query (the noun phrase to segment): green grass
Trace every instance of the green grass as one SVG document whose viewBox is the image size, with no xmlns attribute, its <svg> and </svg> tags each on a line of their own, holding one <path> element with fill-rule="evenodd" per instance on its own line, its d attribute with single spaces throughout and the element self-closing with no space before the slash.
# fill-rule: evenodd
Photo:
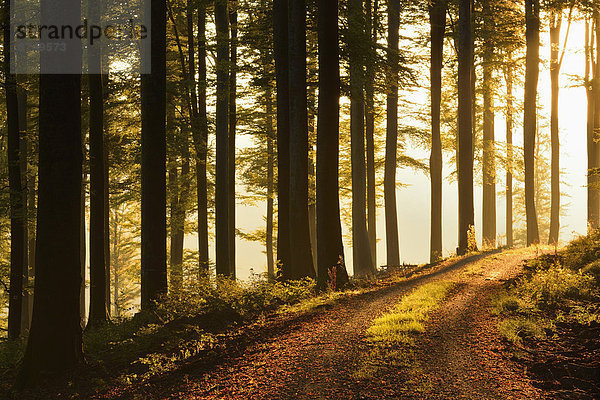
<svg viewBox="0 0 600 400">
<path fill-rule="evenodd" d="M 411 341 L 411 334 L 423 332 L 425 328 L 424 324 L 428 317 L 428 314 L 437 307 L 454 285 L 454 282 L 444 281 L 434 282 L 421 286 L 406 296 L 389 312 L 375 319 L 372 325 L 367 331 L 368 339 L 374 342 L 389 343 L 406 343 Z"/>
<path fill-rule="evenodd" d="M 387 368 L 403 368 L 407 370 L 416 368 L 411 362 L 413 337 L 425 330 L 425 323 L 430 313 L 438 307 L 455 284 L 449 281 L 439 281 L 430 283 L 419 287 L 404 297 L 388 312 L 375 319 L 366 332 L 369 348 L 357 362 L 353 374 L 353 378 L 361 380 L 371 380 Z M 415 370 L 409 372 L 414 375 Z"/>
</svg>

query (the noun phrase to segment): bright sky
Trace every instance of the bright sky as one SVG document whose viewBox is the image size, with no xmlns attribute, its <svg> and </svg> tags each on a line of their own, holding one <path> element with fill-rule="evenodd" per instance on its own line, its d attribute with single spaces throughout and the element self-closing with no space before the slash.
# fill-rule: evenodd
<svg viewBox="0 0 600 400">
<path fill-rule="evenodd" d="M 561 166 L 563 171 L 561 191 L 567 195 L 562 199 L 566 215 L 561 218 L 561 240 L 568 241 L 575 235 L 586 233 L 586 110 L 587 105 L 585 91 L 572 76 L 583 76 L 585 61 L 583 49 L 584 37 L 584 22 L 574 22 L 571 28 L 568 46 L 561 72 L 560 112 Z M 409 169 L 399 169 L 397 180 L 409 186 L 397 190 L 401 254 L 402 263 L 426 263 L 429 257 L 430 201 L 430 184 L 428 176 Z M 457 244 L 457 192 L 455 183 L 451 184 L 444 180 L 443 197 L 443 244 L 446 256 L 453 252 Z M 266 270 L 266 259 L 262 245 L 237 238 L 237 255 L 238 277 L 243 278 L 248 277 L 251 269 L 257 274 Z M 542 113 L 549 115 L 550 93 L 550 83 L 548 65 L 549 52 L 548 33 L 542 32 L 541 65 L 539 87 L 539 97 Z M 237 205 L 237 228 L 248 231 L 255 230 L 264 224 L 263 216 L 266 212 L 266 202 L 254 207 Z M 378 210 L 377 230 L 378 246 L 377 265 L 385 265 L 385 228 L 383 207 Z M 500 236 L 505 234 L 505 213 L 504 184 L 501 180 L 497 186 L 497 231 Z M 475 187 L 475 204 L 476 230 L 481 242 L 481 187 Z M 505 142 L 505 118 L 499 109 L 496 113 L 496 140 Z M 427 105 L 429 101 L 427 89 L 411 93 L 411 101 Z M 426 159 L 430 156 L 427 150 L 409 148 L 407 153 L 415 158 Z M 522 128 L 518 125 L 513 133 L 515 144 L 522 145 Z M 352 265 L 352 249 L 346 244 L 345 251 L 348 265 Z M 197 248 L 195 235 L 186 239 L 186 247 Z M 515 88 L 515 96 L 522 97 L 522 88 Z M 566 17 L 563 26 L 563 37 L 566 30 Z M 450 170 L 447 166 L 443 175 L 447 176 Z M 423 86 L 428 88 L 428 81 L 424 80 Z M 503 178 L 504 172 L 499 170 L 499 175 Z M 402 120 L 402 106 L 399 114 Z M 521 114 L 517 119 L 522 120 Z M 238 191 L 244 190 L 239 186 Z"/>
</svg>

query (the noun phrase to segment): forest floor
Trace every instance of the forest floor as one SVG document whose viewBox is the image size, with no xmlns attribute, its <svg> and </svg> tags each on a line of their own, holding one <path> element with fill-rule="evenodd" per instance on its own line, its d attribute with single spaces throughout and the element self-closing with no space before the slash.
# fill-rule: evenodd
<svg viewBox="0 0 600 400">
<path fill-rule="evenodd" d="M 492 313 L 492 302 L 505 283 L 519 275 L 524 261 L 536 256 L 536 249 L 521 249 L 502 252 L 494 252 L 447 260 L 428 272 L 416 275 L 400 283 L 360 295 L 321 310 L 307 318 L 294 321 L 224 354 L 220 360 L 209 365 L 191 362 L 168 376 L 122 390 L 105 392 L 97 398 L 159 399 L 476 399 L 544 399 L 543 393 L 534 386 L 524 366 L 510 359 L 507 341 L 503 340 L 497 328 L 500 317 Z M 388 311 L 414 289 L 436 281 L 452 282 L 452 288 L 441 304 L 429 315 L 423 332 L 414 336 L 408 343 L 375 347 L 366 333 L 375 318 Z"/>
</svg>

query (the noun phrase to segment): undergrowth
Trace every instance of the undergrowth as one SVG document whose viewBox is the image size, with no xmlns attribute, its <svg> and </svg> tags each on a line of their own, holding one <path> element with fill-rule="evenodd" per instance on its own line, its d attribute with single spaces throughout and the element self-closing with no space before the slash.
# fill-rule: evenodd
<svg viewBox="0 0 600 400">
<path fill-rule="evenodd" d="M 504 317 L 498 327 L 502 335 L 512 343 L 520 345 L 525 338 L 542 340 L 549 334 L 553 334 L 556 322 L 573 321 L 588 324 L 593 321 L 600 321 L 599 305 L 600 299 L 600 235 L 598 231 L 587 236 L 581 237 L 570 243 L 563 251 L 539 256 L 525 264 L 526 273 L 516 281 L 496 299 L 495 311 Z"/>
</svg>

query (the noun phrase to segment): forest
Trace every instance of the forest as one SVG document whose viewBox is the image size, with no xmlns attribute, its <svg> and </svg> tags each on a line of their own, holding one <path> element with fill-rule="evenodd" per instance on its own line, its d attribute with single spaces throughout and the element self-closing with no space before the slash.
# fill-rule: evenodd
<svg viewBox="0 0 600 400">
<path fill-rule="evenodd" d="M 600 0 L 60 0 L 5 0 L 2 4 L 0 142 L 0 398 L 15 399 L 356 399 L 573 399 L 595 399 L 600 392 Z"/>
</svg>

